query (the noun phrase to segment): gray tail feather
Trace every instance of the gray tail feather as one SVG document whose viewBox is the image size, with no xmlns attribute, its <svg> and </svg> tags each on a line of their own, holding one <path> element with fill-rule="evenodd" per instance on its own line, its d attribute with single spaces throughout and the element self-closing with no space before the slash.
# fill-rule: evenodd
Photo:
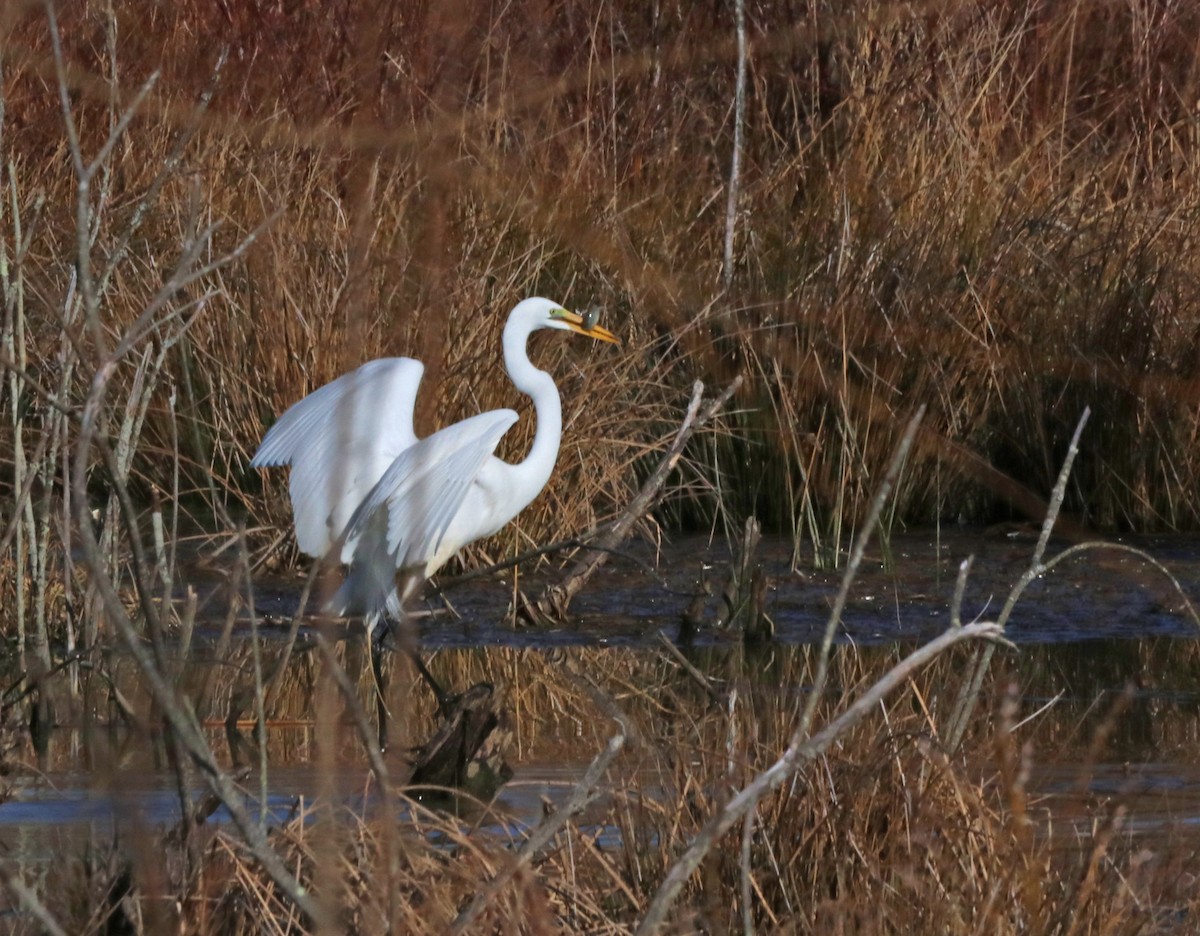
<svg viewBox="0 0 1200 936">
<path fill-rule="evenodd" d="M 402 615 L 402 603 L 395 586 L 395 569 L 389 559 L 382 563 L 354 563 L 345 580 L 328 604 L 328 611 L 338 615 L 363 614 L 374 620 L 385 613 L 398 620 Z"/>
</svg>

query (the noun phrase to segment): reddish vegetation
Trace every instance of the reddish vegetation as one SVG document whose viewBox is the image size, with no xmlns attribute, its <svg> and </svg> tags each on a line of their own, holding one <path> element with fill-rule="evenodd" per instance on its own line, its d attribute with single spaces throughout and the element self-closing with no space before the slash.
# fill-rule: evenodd
<svg viewBox="0 0 1200 936">
<path fill-rule="evenodd" d="M 1093 409 L 1065 499 L 1078 527 L 1157 529 L 1200 527 L 1200 258 L 1196 227 L 1200 212 L 1200 7 L 1185 3 L 754 3 L 747 11 L 749 87 L 731 289 L 722 289 L 736 49 L 732 3 L 644 3 L 135 3 L 63 4 L 61 80 L 43 7 L 10 3 L 2 13 L 0 486 L 16 505 L 0 512 L 0 616 L 29 658 L 39 720 L 51 690 L 37 681 L 61 646 L 101 647 L 121 625 L 127 648 L 163 650 L 162 627 L 190 628 L 191 612 L 166 599 L 180 507 L 224 533 L 253 516 L 258 538 L 287 522 L 283 482 L 245 471 L 246 455 L 286 405 L 370 356 L 413 353 L 428 364 L 417 427 L 422 431 L 496 404 L 523 405 L 496 366 L 500 323 L 517 298 L 540 293 L 580 306 L 599 300 L 625 352 L 533 342 L 564 393 L 565 434 L 559 470 L 535 508 L 483 549 L 491 554 L 573 533 L 620 507 L 675 425 L 693 382 L 747 378 L 733 416 L 693 443 L 659 523 L 740 523 L 749 514 L 828 555 L 866 508 L 910 415 L 929 408 L 887 516 L 914 522 L 1040 512 L 1081 411 Z M 898 681 L 895 693 L 760 805 L 757 830 L 730 833 L 685 884 L 679 928 L 739 929 L 743 909 L 764 932 L 1133 933 L 1188 917 L 1194 896 L 1175 860 L 1119 849 L 1120 808 L 1098 814 L 1090 838 L 1064 856 L 1031 832 L 1027 761 L 1014 697 L 991 718 L 961 654 Z M 792 743 L 797 704 L 777 688 L 814 685 L 814 652 L 765 650 L 767 662 L 720 656 L 689 677 L 669 658 L 592 653 L 573 669 L 535 653 L 459 654 L 456 675 L 508 684 L 519 738 L 571 729 L 591 754 L 606 739 L 617 702 L 631 710 L 642 747 L 619 765 L 657 773 L 664 794 L 645 797 L 618 775 L 606 822 L 621 829 L 620 848 L 605 854 L 578 823 L 489 898 L 481 928 L 628 932 L 703 823 Z M 355 931 L 381 931 L 398 920 L 439 933 L 509 865 L 510 853 L 440 817 L 422 825 L 368 820 L 292 825 L 259 850 L 249 834 L 191 838 L 192 850 L 57 867 L 42 895 L 75 928 L 215 932 L 302 931 L 305 901 Z M 221 653 L 237 686 L 171 681 L 144 719 L 176 764 L 189 715 L 230 697 L 266 710 L 296 702 L 317 728 L 323 771 L 346 738 L 328 665 L 298 654 L 295 695 L 255 694 L 258 644 L 250 662 Z M 811 694 L 818 729 L 895 660 L 846 650 L 828 672 L 844 694 Z M 152 73 L 160 75 L 80 197 L 75 159 L 92 160 Z M 232 548 L 220 558 L 234 596 L 251 574 Z M 154 519 L 167 546 L 129 557 Z M 109 698 L 107 659 L 82 673 Z M 9 702 L 3 750 L 24 739 Z M 102 529 L 96 554 L 75 558 L 94 523 Z M 978 757 L 942 742 L 960 726 Z M 531 433 L 526 418 L 505 444 L 518 451 Z M 97 281 L 93 315 L 82 298 L 89 269 Z M 68 693 L 62 710 L 93 714 Z M 61 98 L 82 141 L 72 146 Z"/>
<path fill-rule="evenodd" d="M 221 306 L 196 327 L 197 353 L 213 355 L 198 379 L 213 389 L 215 467 L 238 489 L 240 456 L 286 402 L 366 356 L 407 351 L 427 360 L 430 382 L 420 419 L 424 428 L 506 396 L 492 369 L 493 326 L 465 353 L 450 346 L 480 311 L 498 319 L 516 297 L 540 290 L 578 303 L 599 297 L 641 360 L 608 395 L 647 428 L 671 416 L 645 394 L 647 380 L 682 387 L 693 372 L 720 381 L 737 369 L 751 375 L 740 427 L 751 448 L 722 447 L 731 512 L 759 511 L 768 524 L 802 533 L 800 518 L 857 513 L 905 415 L 926 402 L 929 430 L 901 498 L 902 511 L 918 522 L 940 515 L 986 520 L 999 509 L 1036 510 L 1082 406 L 1096 410 L 1067 508 L 1095 526 L 1195 527 L 1195 446 L 1200 330 L 1194 325 L 1198 12 L 1188 5 L 956 5 L 948 8 L 757 6 L 749 11 L 750 87 L 734 293 L 718 292 L 732 119 L 733 21 L 727 5 L 427 4 L 187 4 L 117 7 L 115 29 L 97 6 L 73 5 L 61 13 L 76 110 L 93 150 L 109 126 L 112 36 L 121 101 L 155 68 L 163 76 L 113 160 L 112 230 L 158 172 L 173 138 L 189 125 L 223 48 L 229 53 L 208 114 L 138 251 L 152 264 L 168 263 L 192 185 L 206 215 L 242 232 L 280 210 L 265 241 L 219 286 Z M 7 137 L 18 141 L 18 193 L 51 192 L 48 227 L 29 276 L 60 280 L 70 189 L 44 14 L 11 7 L 6 26 Z M 579 421 L 596 462 L 624 467 L 627 457 Z M 112 309 L 137 309 L 139 271 L 128 270 Z"/>
</svg>

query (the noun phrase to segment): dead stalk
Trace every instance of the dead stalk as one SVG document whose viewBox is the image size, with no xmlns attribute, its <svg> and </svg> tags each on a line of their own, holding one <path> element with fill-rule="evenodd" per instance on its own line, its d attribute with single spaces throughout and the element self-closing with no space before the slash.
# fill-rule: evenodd
<svg viewBox="0 0 1200 936">
<path fill-rule="evenodd" d="M 817 707 L 820 703 L 828 676 L 828 666 L 834 638 L 841 624 L 842 614 L 849 596 L 849 592 L 865 552 L 868 541 L 873 533 L 911 448 L 925 410 L 923 405 L 910 420 L 893 456 L 886 475 L 871 503 L 870 511 L 859 532 L 842 578 L 841 584 L 826 626 L 818 655 L 816 675 L 800 720 L 798 733 L 805 736 L 809 733 Z"/>
<path fill-rule="evenodd" d="M 839 737 L 873 711 L 884 698 L 921 668 L 952 647 L 971 640 L 1002 637 L 1002 630 L 997 623 L 981 622 L 950 629 L 905 658 L 868 689 L 841 714 L 811 738 L 798 731 L 794 734 L 787 749 L 773 765 L 761 773 L 709 819 L 682 855 L 672 865 L 635 931 L 638 936 L 649 936 L 659 932 L 679 892 L 699 866 L 704 857 L 725 832 L 754 808 L 764 795 L 778 788 L 801 767 L 825 752 Z"/>
<path fill-rule="evenodd" d="M 737 44 L 737 64 L 735 94 L 734 139 L 729 176 L 726 215 L 723 274 L 724 287 L 727 292 L 732 286 L 734 271 L 734 247 L 743 139 L 743 130 L 746 88 L 747 47 L 744 0 L 734 0 Z"/>
<path fill-rule="evenodd" d="M 1003 629 L 1017 602 L 1028 586 L 1045 572 L 1043 559 L 1054 525 L 1063 502 L 1071 469 L 1078 451 L 1078 443 L 1090 415 L 1090 408 L 1085 408 L 1078 422 L 1051 496 L 1029 567 L 1011 589 L 996 621 Z M 948 751 L 956 751 L 965 734 L 982 688 L 983 680 L 995 650 L 995 644 L 989 644 L 977 651 L 969 678 L 963 681 L 962 690 L 952 712 L 946 739 Z"/>
</svg>

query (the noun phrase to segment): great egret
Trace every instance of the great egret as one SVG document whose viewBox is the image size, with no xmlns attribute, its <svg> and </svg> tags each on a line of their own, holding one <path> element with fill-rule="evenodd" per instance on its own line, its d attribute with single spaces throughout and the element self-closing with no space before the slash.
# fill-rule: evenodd
<svg viewBox="0 0 1200 936">
<path fill-rule="evenodd" d="M 609 343 L 621 343 L 609 330 L 595 325 L 595 312 L 580 316 L 545 298 L 528 298 L 513 307 L 502 334 L 505 368 L 515 387 L 533 398 L 537 430 L 527 458 L 510 465 L 492 454 L 503 434 L 519 417 L 512 409 L 499 409 L 470 417 L 418 441 L 413 429 L 413 415 L 423 364 L 407 357 L 374 360 L 328 384 L 291 406 L 268 431 L 250 464 L 255 467 L 291 464 L 290 490 L 298 547 L 318 559 L 337 548 L 341 562 L 350 566 L 348 576 L 327 607 L 334 614 L 365 614 L 370 632 L 384 613 L 399 618 L 411 593 L 465 545 L 500 530 L 537 496 L 551 475 L 559 448 L 562 424 L 560 396 L 552 377 L 532 365 L 525 350 L 529 334 L 543 328 L 567 330 Z"/>
</svg>

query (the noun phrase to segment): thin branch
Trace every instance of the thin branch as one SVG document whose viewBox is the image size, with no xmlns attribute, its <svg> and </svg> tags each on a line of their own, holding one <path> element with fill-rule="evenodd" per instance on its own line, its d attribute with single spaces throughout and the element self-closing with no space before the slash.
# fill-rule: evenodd
<svg viewBox="0 0 1200 936">
<path fill-rule="evenodd" d="M 735 94 L 734 140 L 731 163 L 727 202 L 723 273 L 724 287 L 728 292 L 732 284 L 734 269 L 734 245 L 740 177 L 740 168 L 743 143 L 743 131 L 746 89 L 747 51 L 744 0 L 735 0 L 734 4 L 736 23 L 737 45 L 737 68 Z"/>
<path fill-rule="evenodd" d="M 610 738 L 605 747 L 593 760 L 563 807 L 543 819 L 533 830 L 522 844 L 513 860 L 501 870 L 458 916 L 450 930 L 451 934 L 462 934 L 475 922 L 495 896 L 518 871 L 528 866 L 539 851 L 572 819 L 581 813 L 604 792 L 600 785 L 601 779 L 611 763 L 623 748 L 626 740 L 625 731 L 621 730 Z"/>
<path fill-rule="evenodd" d="M 49 936 L 66 936 L 66 931 L 61 927 L 45 905 L 41 903 L 35 892 L 26 886 L 22 878 L 0 865 L 0 881 L 35 918 Z"/>
<path fill-rule="evenodd" d="M 343 697 L 347 710 L 358 731 L 371 768 L 375 775 L 386 804 L 391 801 L 391 789 L 390 776 L 382 751 L 372 730 L 369 717 L 363 707 L 356 688 L 343 668 L 337 660 L 328 639 L 319 630 L 314 633 L 315 643 L 335 684 Z"/>
<path fill-rule="evenodd" d="M 1043 558 L 1053 529 L 1065 497 L 1065 492 L 1082 433 L 1090 416 L 1090 407 L 1085 407 L 1073 435 L 1049 502 L 1043 522 L 1041 532 L 1028 568 L 1011 590 L 997 619 L 999 626 L 1005 627 L 1016 603 L 1027 587 L 1044 572 Z M 978 652 L 972 673 L 965 682 L 952 711 L 946 749 L 953 753 L 960 745 L 979 697 L 984 677 L 995 651 L 995 645 L 989 645 Z"/>
<path fill-rule="evenodd" d="M 62 51 L 60 34 L 54 4 L 48 0 L 46 7 L 61 110 L 68 139 L 68 146 L 76 176 L 81 179 L 86 174 L 77 130 L 71 108 L 66 69 Z"/>
<path fill-rule="evenodd" d="M 628 741 L 637 743 L 638 733 L 632 721 L 612 696 L 595 681 L 590 672 L 580 667 L 577 656 L 568 653 L 561 661 L 563 674 L 593 702 L 602 712 L 619 726 L 619 731 L 609 739 L 606 746 L 593 760 L 566 803 L 560 810 L 544 818 L 529 835 L 508 867 L 501 871 L 456 919 L 451 932 L 462 933 L 474 922 L 504 885 L 522 868 L 527 866 L 539 852 L 567 822 L 583 811 L 602 794 L 599 784 L 606 770 Z"/>
<path fill-rule="evenodd" d="M 724 701 L 724 696 L 713 686 L 712 682 L 685 657 L 665 633 L 659 632 L 659 641 L 676 662 L 682 667 L 687 674 L 703 688 L 713 702 L 720 704 Z"/>
<path fill-rule="evenodd" d="M 838 593 L 825 630 L 819 654 L 817 673 L 800 721 L 799 733 L 803 735 L 809 732 L 818 705 L 823 694 L 828 674 L 828 665 L 834 638 L 840 625 L 851 586 L 865 553 L 867 544 L 876 526 L 913 443 L 925 411 L 923 404 L 909 422 L 893 457 L 883 481 L 872 501 L 869 512 L 860 529 L 847 564 Z"/>
<path fill-rule="evenodd" d="M 780 786 L 800 768 L 822 754 L 847 731 L 868 715 L 890 693 L 910 678 L 915 672 L 952 647 L 969 640 L 1003 637 L 1001 628 L 995 622 L 983 622 L 950 629 L 912 653 L 890 670 L 822 731 L 807 739 L 799 730 L 794 734 L 786 751 L 773 765 L 761 773 L 721 810 L 710 818 L 680 858 L 672 865 L 635 932 L 637 936 L 650 936 L 659 932 L 676 897 L 714 845 L 729 829 L 755 807 L 762 797 Z"/>
<path fill-rule="evenodd" d="M 201 119 L 208 108 L 216 88 L 221 71 L 228 57 L 228 48 L 223 48 L 219 54 L 210 82 L 201 94 L 190 126 L 183 131 L 144 195 L 137 202 L 128 225 L 117 240 L 111 252 L 100 280 L 99 293 L 104 294 L 115 271 L 126 256 L 133 239 L 168 179 L 173 178 L 182 160 L 184 152 L 194 137 L 201 124 Z"/>
<path fill-rule="evenodd" d="M 687 443 L 695 431 L 709 423 L 741 385 L 743 379 L 738 375 L 728 387 L 702 410 L 704 384 L 697 380 L 693 386 L 693 395 L 686 415 L 673 441 L 654 470 L 616 521 L 595 542 L 584 547 L 585 551 L 560 582 L 545 589 L 536 603 L 536 610 L 549 620 L 563 620 L 571 601 L 591 577 L 606 561 L 608 552 L 614 550 L 626 537 L 643 515 L 657 503 L 662 486 L 678 462 Z"/>
<path fill-rule="evenodd" d="M 1064 550 L 1045 562 L 1042 568 L 1043 575 L 1050 571 L 1067 559 L 1085 552 L 1111 550 L 1128 553 L 1141 559 L 1165 576 L 1184 603 L 1185 610 L 1192 623 L 1200 630 L 1200 617 L 1180 582 L 1164 564 L 1144 550 L 1122 543 L 1098 541 L 1076 544 Z"/>
<path fill-rule="evenodd" d="M 753 924 L 752 895 L 751 847 L 755 822 L 755 809 L 748 809 L 745 813 L 741 843 L 740 861 L 742 911 L 744 936 L 754 936 L 755 929 Z"/>
<path fill-rule="evenodd" d="M 966 584 L 974 558 L 970 556 L 960 563 L 954 592 L 950 608 L 950 618 L 952 626 L 961 626 L 961 610 L 965 592 Z"/>
</svg>

